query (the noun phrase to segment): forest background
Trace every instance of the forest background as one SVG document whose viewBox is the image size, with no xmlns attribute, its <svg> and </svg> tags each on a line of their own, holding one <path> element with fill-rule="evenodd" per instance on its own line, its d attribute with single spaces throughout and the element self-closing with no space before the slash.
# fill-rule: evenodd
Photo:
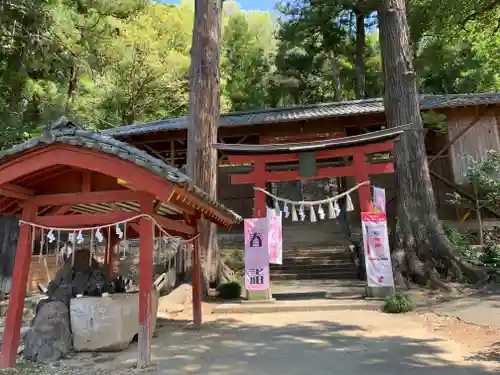
<svg viewBox="0 0 500 375">
<path fill-rule="evenodd" d="M 49 122 L 64 114 L 88 128 L 100 129 L 185 115 L 188 109 L 188 77 L 194 13 L 194 2 L 185 0 L 176 5 L 140 0 L 2 0 L 0 10 L 0 148 L 34 135 Z M 376 13 L 363 11 L 364 0 L 294 0 L 279 3 L 276 11 L 244 11 L 233 1 L 224 2 L 222 26 L 221 73 L 221 112 L 367 98 L 383 96 L 383 80 Z M 439 94 L 500 91 L 500 1 L 480 0 L 481 8 L 472 7 L 466 0 L 410 0 L 408 14 L 420 93 Z"/>
</svg>

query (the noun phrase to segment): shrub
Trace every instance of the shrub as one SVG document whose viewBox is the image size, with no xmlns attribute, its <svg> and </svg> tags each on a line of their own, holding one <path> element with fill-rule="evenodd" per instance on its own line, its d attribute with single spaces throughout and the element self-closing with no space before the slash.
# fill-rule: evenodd
<svg viewBox="0 0 500 375">
<path fill-rule="evenodd" d="M 241 297 L 241 293 L 242 289 L 241 284 L 236 281 L 232 281 L 226 283 L 220 284 L 218 285 L 217 290 L 219 294 L 219 297 L 223 299 L 237 299 Z"/>
<path fill-rule="evenodd" d="M 382 308 L 383 311 L 390 314 L 405 313 L 411 311 L 415 308 L 413 301 L 410 296 L 402 294 L 395 294 L 395 295 L 388 297 L 385 302 Z"/>
<path fill-rule="evenodd" d="M 224 263 L 238 275 L 243 274 L 244 266 L 244 251 L 242 250 L 235 249 L 225 255 L 224 259 Z"/>
<path fill-rule="evenodd" d="M 446 236 L 455 249 L 458 251 L 459 255 L 464 257 L 469 258 L 471 249 L 474 243 L 474 239 L 472 235 L 466 232 L 461 231 L 450 223 L 448 222 L 443 222 L 444 231 Z"/>
</svg>

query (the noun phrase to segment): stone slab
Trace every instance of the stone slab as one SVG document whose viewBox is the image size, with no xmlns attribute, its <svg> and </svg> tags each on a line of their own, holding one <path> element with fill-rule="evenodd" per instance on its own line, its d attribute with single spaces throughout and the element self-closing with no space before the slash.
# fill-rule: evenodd
<svg viewBox="0 0 500 375">
<path fill-rule="evenodd" d="M 376 301 L 355 300 L 351 301 L 341 301 L 322 299 L 317 300 L 303 300 L 277 301 L 274 303 L 255 303 L 227 302 L 222 304 L 213 309 L 212 314 L 227 314 L 250 313 L 266 313 L 289 312 L 325 311 L 350 310 L 369 310 L 371 311 L 380 309 L 380 302 Z"/>
<path fill-rule="evenodd" d="M 252 291 L 246 290 L 246 297 L 248 301 L 270 300 L 272 300 L 272 293 L 270 288 L 267 289 L 262 291 Z"/>
<path fill-rule="evenodd" d="M 395 294 L 395 289 L 392 287 L 369 287 L 367 286 L 365 290 L 366 296 L 367 298 L 383 300 L 384 299 Z"/>
<path fill-rule="evenodd" d="M 75 351 L 121 351 L 128 347 L 134 337 L 139 331 L 139 293 L 126 293 L 124 294 L 115 294 L 104 297 L 89 297 L 75 298 L 71 300 L 70 307 L 71 328 L 73 335 L 73 344 Z M 153 317 L 152 328 L 154 333 L 156 326 L 156 319 L 158 307 L 159 292 L 153 291 Z"/>
</svg>

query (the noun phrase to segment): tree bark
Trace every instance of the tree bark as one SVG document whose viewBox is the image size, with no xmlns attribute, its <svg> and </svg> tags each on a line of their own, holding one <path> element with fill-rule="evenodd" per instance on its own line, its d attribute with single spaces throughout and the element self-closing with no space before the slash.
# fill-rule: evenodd
<svg viewBox="0 0 500 375">
<path fill-rule="evenodd" d="M 340 75 L 339 63 L 339 59 L 338 56 L 333 53 L 332 52 L 331 63 L 331 68 L 332 74 L 334 81 L 334 99 L 337 103 L 338 102 L 342 101 L 341 82 Z"/>
<path fill-rule="evenodd" d="M 356 9 L 355 11 L 356 19 L 356 59 L 355 64 L 356 70 L 356 74 L 355 91 L 356 99 L 361 99 L 365 98 L 365 59 L 364 57 L 366 40 L 365 23 L 365 16 L 364 12 Z"/>
<path fill-rule="evenodd" d="M 382 59 L 385 82 L 385 96 L 384 100 L 387 123 L 389 127 L 409 124 L 413 124 L 414 128 L 404 133 L 395 145 L 397 189 L 397 216 L 395 225 L 393 257 L 395 265 L 395 278 L 397 283 L 402 284 L 415 281 L 421 284 L 448 289 L 447 285 L 441 281 L 441 277 L 458 277 L 465 276 L 475 283 L 481 276 L 473 267 L 463 262 L 454 254 L 454 250 L 444 234 L 443 226 L 437 215 L 436 204 L 427 161 L 423 133 L 423 122 L 420 114 L 415 73 L 409 39 L 409 30 L 406 17 L 405 0 L 382 0 L 378 10 Z"/>
<path fill-rule="evenodd" d="M 187 164 L 187 173 L 196 185 L 207 192 L 212 198 L 216 198 L 218 169 L 217 164 L 217 151 L 209 146 L 217 142 L 217 131 L 220 107 L 220 48 L 222 0 L 195 0 L 195 16 L 191 52 L 191 61 L 189 85 L 189 118 Z M 199 244 L 205 288 L 217 278 L 218 250 L 216 226 L 209 221 L 201 219 L 198 227 L 200 234 Z"/>
</svg>

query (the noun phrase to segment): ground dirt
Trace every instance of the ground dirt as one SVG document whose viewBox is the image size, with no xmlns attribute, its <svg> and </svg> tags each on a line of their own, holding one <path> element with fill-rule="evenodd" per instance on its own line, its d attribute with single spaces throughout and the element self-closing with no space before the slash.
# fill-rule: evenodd
<svg viewBox="0 0 500 375">
<path fill-rule="evenodd" d="M 142 372 L 154 375 L 200 374 L 207 375 L 245 375 L 249 374 L 264 375 L 342 374 L 351 375 L 399 375 L 403 373 L 432 375 L 483 374 L 492 374 L 500 372 L 500 359 L 495 354 L 500 336 L 500 329 L 477 326 L 463 322 L 456 318 L 443 317 L 427 312 L 417 312 L 401 315 L 389 315 L 376 311 L 335 311 L 258 314 L 210 315 L 212 304 L 204 304 L 204 324 L 200 331 L 190 329 L 191 314 L 189 310 L 176 315 L 165 316 L 159 322 L 158 329 L 153 342 L 153 367 Z M 19 369 L 18 374 L 63 374 L 67 375 L 114 374 L 120 375 L 138 373 L 134 368 L 138 346 L 134 343 L 126 351 L 118 353 L 80 354 L 59 363 L 55 366 Z"/>
</svg>

